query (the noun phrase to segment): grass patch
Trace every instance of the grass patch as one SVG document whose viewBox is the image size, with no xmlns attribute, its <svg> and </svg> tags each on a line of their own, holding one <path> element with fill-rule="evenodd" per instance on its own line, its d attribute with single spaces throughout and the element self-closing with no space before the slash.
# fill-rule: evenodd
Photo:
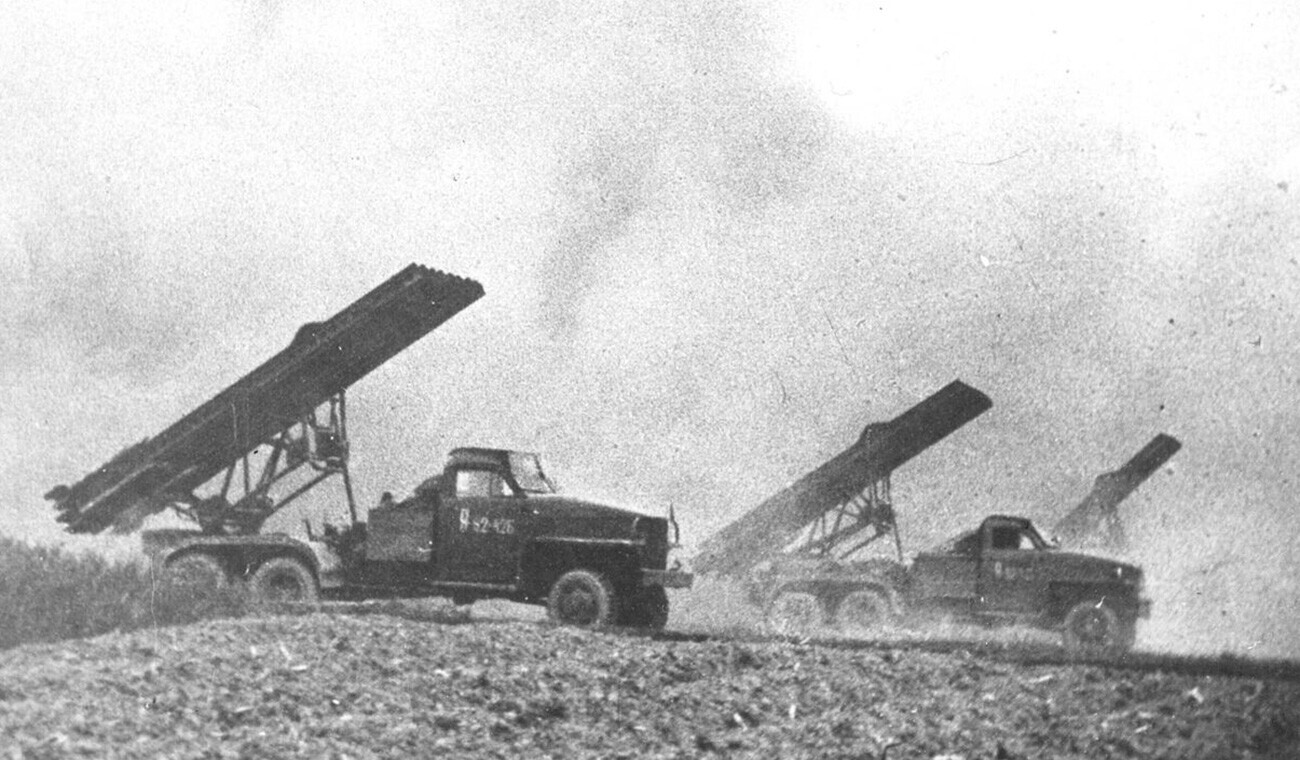
<svg viewBox="0 0 1300 760">
<path fill-rule="evenodd" d="M 36 642 L 47 642 L 98 635 L 107 632 L 186 623 L 208 618 L 244 615 L 249 604 L 237 588 L 220 588 L 210 583 L 158 573 L 139 561 L 111 561 L 94 554 L 76 554 L 56 547 L 35 546 L 0 536 L 0 649 Z"/>
</svg>

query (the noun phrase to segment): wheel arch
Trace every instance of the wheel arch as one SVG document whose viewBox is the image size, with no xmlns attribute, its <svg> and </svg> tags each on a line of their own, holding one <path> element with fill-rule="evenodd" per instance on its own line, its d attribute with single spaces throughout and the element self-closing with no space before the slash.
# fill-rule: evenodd
<svg viewBox="0 0 1300 760">
<path fill-rule="evenodd" d="M 570 570 L 587 569 L 604 575 L 620 594 L 639 586 L 639 562 L 635 547 L 616 543 L 553 541 L 529 542 L 521 558 L 520 569 L 520 589 L 526 599 L 532 601 L 544 599 L 555 581 Z"/>
<path fill-rule="evenodd" d="M 1072 608 L 1081 602 L 1098 601 L 1105 604 L 1113 610 L 1123 622 L 1130 623 L 1138 617 L 1139 602 L 1136 595 L 1131 588 L 1119 584 L 1058 582 L 1050 585 L 1048 591 L 1048 603 L 1046 622 L 1051 626 L 1061 626 Z"/>
</svg>

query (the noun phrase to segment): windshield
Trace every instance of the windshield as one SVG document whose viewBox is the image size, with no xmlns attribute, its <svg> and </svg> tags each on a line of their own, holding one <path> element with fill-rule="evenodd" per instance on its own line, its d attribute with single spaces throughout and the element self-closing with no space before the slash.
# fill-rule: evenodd
<svg viewBox="0 0 1300 760">
<path fill-rule="evenodd" d="M 510 452 L 509 457 L 510 467 L 516 482 L 524 492 L 536 494 L 546 494 L 555 493 L 556 489 L 546 476 L 542 469 L 539 458 L 535 454 L 519 452 Z"/>
<path fill-rule="evenodd" d="M 991 529 L 991 548 L 998 550 L 1020 549 L 1025 550 L 1047 550 L 1056 548 L 1055 543 L 1045 540 L 1032 524 L 1026 525 L 998 525 Z M 951 554 L 972 555 L 978 553 L 981 540 L 981 531 L 967 531 L 949 539 L 937 547 L 937 551 Z"/>
<path fill-rule="evenodd" d="M 1041 550 L 1053 549 L 1057 548 L 1058 543 L 1054 540 L 1049 540 L 1040 533 L 1035 526 L 1031 524 L 1027 528 L 1027 532 L 1031 537 L 1036 549 Z"/>
<path fill-rule="evenodd" d="M 1014 524 L 995 525 L 990 528 L 990 548 L 994 550 L 1044 550 L 1051 547 L 1030 523 Z"/>
</svg>

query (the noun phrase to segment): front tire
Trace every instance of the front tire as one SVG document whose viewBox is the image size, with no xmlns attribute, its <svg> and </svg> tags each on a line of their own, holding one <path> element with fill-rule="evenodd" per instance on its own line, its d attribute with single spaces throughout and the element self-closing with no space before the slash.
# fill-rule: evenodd
<svg viewBox="0 0 1300 760">
<path fill-rule="evenodd" d="M 551 587 L 547 599 L 548 614 L 551 620 L 561 624 L 587 628 L 600 628 L 608 625 L 617 618 L 617 606 L 613 587 L 603 575 L 589 570 L 573 570 L 559 577 Z"/>
<path fill-rule="evenodd" d="M 269 560 L 258 567 L 249 581 L 249 587 L 254 599 L 259 602 L 272 604 L 290 602 L 311 603 L 317 601 L 319 595 L 315 578 L 310 569 L 299 560 L 289 557 L 278 557 Z"/>
<path fill-rule="evenodd" d="M 1133 644 L 1133 636 L 1128 632 L 1133 626 L 1123 624 L 1115 611 L 1101 599 L 1080 601 L 1066 615 L 1063 627 L 1063 642 L 1066 649 L 1072 652 L 1083 654 L 1113 654 L 1125 651 Z"/>
</svg>

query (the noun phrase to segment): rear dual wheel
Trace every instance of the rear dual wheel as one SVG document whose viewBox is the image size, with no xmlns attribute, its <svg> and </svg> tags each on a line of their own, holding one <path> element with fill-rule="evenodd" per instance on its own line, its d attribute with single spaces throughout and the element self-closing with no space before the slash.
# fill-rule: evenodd
<svg viewBox="0 0 1300 760">
<path fill-rule="evenodd" d="M 893 622 L 893 609 L 888 598 L 882 593 L 875 590 L 865 589 L 850 593 L 843 598 L 836 607 L 835 621 L 841 632 L 851 635 L 867 635 L 876 634 Z"/>
<path fill-rule="evenodd" d="M 769 605 L 766 616 L 767 622 L 773 633 L 785 636 L 802 636 L 810 634 L 821 625 L 825 617 L 825 612 L 821 601 L 811 592 L 791 589 L 778 592 Z"/>
<path fill-rule="evenodd" d="M 249 589 L 254 599 L 262 603 L 315 602 L 319 595 L 315 577 L 311 570 L 299 560 L 289 557 L 276 557 L 259 565 L 249 580 Z"/>
<path fill-rule="evenodd" d="M 193 587 L 222 588 L 228 584 L 228 578 L 224 567 L 216 557 L 200 553 L 190 553 L 167 562 L 166 571 L 173 581 L 186 586 Z"/>
</svg>

